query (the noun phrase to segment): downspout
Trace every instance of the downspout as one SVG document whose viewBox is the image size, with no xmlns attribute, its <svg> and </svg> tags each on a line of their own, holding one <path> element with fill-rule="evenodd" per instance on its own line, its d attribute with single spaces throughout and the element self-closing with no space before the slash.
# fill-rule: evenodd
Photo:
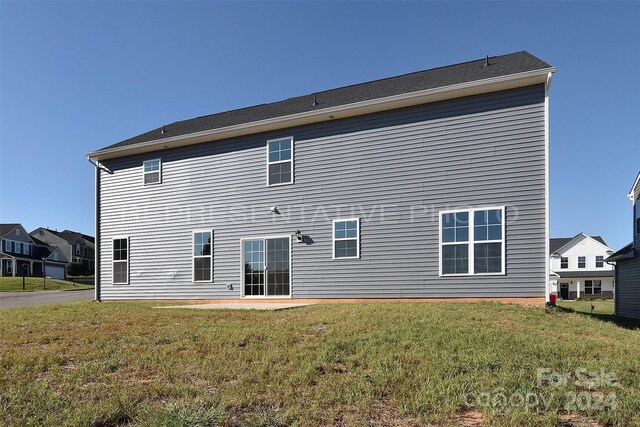
<svg viewBox="0 0 640 427">
<path fill-rule="evenodd" d="M 618 301 L 617 295 L 618 277 L 618 272 L 617 265 L 615 261 L 613 262 L 606 261 L 609 265 L 613 266 L 614 270 L 614 282 L 613 286 L 614 308 L 614 313 L 612 314 L 616 315 L 618 311 L 617 309 Z"/>
<path fill-rule="evenodd" d="M 100 187 L 101 169 L 108 171 L 106 168 L 97 161 L 93 161 L 89 156 L 87 159 L 95 168 L 95 213 L 94 224 L 95 230 L 94 261 L 95 301 L 101 301 L 101 290 L 100 285 L 101 283 L 100 246 Z"/>
<path fill-rule="evenodd" d="M 550 166 L 549 157 L 549 93 L 552 77 L 552 72 L 548 72 L 547 79 L 545 85 L 544 113 L 545 137 L 545 261 L 545 296 L 546 302 L 550 302 L 550 261 L 549 259 L 550 243 L 550 180 L 549 170 Z"/>
</svg>

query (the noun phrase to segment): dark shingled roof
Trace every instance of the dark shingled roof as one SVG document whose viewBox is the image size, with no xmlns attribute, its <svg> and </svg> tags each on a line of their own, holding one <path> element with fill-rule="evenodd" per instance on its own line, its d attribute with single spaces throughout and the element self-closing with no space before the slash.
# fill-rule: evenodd
<svg viewBox="0 0 640 427">
<path fill-rule="evenodd" d="M 580 235 L 581 233 L 573 237 L 567 238 L 550 238 L 550 254 L 552 254 L 562 247 L 564 246 Z M 588 236 L 594 239 L 606 246 L 608 246 L 601 236 Z"/>
<path fill-rule="evenodd" d="M 319 92 L 272 103 L 259 105 L 195 118 L 171 123 L 165 127 L 161 127 L 104 148 L 114 148 L 209 130 L 312 111 L 413 92 L 537 70 L 552 68 L 548 64 L 525 51 L 499 56 L 489 57 L 489 66 L 485 66 L 485 58 L 478 60 L 422 71 Z M 313 105 L 315 100 L 318 105 Z"/>
<path fill-rule="evenodd" d="M 634 247 L 634 243 L 632 242 L 615 252 L 605 260 L 610 262 L 629 259 L 633 259 L 635 255 Z"/>
</svg>

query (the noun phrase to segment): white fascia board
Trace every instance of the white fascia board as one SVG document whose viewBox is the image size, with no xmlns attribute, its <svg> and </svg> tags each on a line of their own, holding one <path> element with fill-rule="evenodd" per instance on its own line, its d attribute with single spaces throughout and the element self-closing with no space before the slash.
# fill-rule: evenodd
<svg viewBox="0 0 640 427">
<path fill-rule="evenodd" d="M 556 72 L 554 67 L 487 79 L 407 93 L 295 114 L 214 129 L 134 144 L 95 151 L 87 154 L 88 158 L 92 160 L 102 160 L 191 145 L 296 126 L 333 120 L 379 112 L 456 98 L 546 83 L 549 73 Z"/>
<path fill-rule="evenodd" d="M 638 185 L 640 185 L 640 172 L 639 172 L 633 185 L 628 195 L 628 196 L 632 202 L 635 202 L 634 197 L 635 190 Z"/>
</svg>

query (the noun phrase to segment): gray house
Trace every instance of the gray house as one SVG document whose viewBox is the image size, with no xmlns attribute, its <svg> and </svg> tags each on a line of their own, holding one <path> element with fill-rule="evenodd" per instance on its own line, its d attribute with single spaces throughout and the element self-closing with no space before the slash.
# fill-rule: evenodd
<svg viewBox="0 0 640 427">
<path fill-rule="evenodd" d="M 60 249 L 49 245 L 29 235 L 20 224 L 14 223 L 10 224 L 0 224 L 0 276 L 7 277 L 37 276 L 41 278 L 43 274 L 50 278 L 64 279 L 68 261 Z"/>
<path fill-rule="evenodd" d="M 640 254 L 638 250 L 640 247 L 640 174 L 639 172 L 628 195 L 632 202 L 633 236 L 633 241 L 607 258 L 606 261 L 611 262 L 615 262 L 616 267 L 615 292 L 615 314 L 622 316 L 636 318 L 640 318 Z"/>
<path fill-rule="evenodd" d="M 96 169 L 96 299 L 385 298 L 531 298 L 543 301 L 548 295 L 548 90 L 554 68 L 524 51 L 324 91 L 276 102 L 172 123 L 88 154 Z"/>
</svg>

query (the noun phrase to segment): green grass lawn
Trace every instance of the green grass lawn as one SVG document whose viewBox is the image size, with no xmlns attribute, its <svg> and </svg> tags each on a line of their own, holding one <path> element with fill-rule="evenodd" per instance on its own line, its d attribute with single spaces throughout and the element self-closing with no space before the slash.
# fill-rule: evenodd
<svg viewBox="0 0 640 427">
<path fill-rule="evenodd" d="M 93 289 L 94 286 L 77 283 L 71 281 L 54 279 L 46 279 L 45 288 L 43 288 L 43 278 L 31 277 L 25 277 L 25 290 L 28 291 L 55 290 L 74 290 Z M 13 291 L 22 291 L 22 277 L 0 277 L 0 292 Z"/>
<path fill-rule="evenodd" d="M 593 314 L 613 315 L 614 311 L 614 301 L 559 301 L 558 304 L 561 307 L 573 310 L 577 312 L 586 313 L 591 313 L 591 306 L 594 306 Z"/>
<path fill-rule="evenodd" d="M 494 303 L 391 303 L 329 304 L 279 311 L 256 311 L 157 309 L 153 303 L 76 303 L 0 310 L 0 415 L 7 426 L 206 426 L 425 425 L 458 425 L 466 417 L 479 418 L 487 425 L 585 425 L 591 421 L 604 425 L 631 426 L 640 424 L 640 330 L 585 315 L 561 310 Z M 536 382 L 539 368 L 573 377 L 565 383 Z M 548 405 L 533 405 L 533 397 L 547 399 Z M 616 382 L 598 380 L 615 374 Z"/>
</svg>

